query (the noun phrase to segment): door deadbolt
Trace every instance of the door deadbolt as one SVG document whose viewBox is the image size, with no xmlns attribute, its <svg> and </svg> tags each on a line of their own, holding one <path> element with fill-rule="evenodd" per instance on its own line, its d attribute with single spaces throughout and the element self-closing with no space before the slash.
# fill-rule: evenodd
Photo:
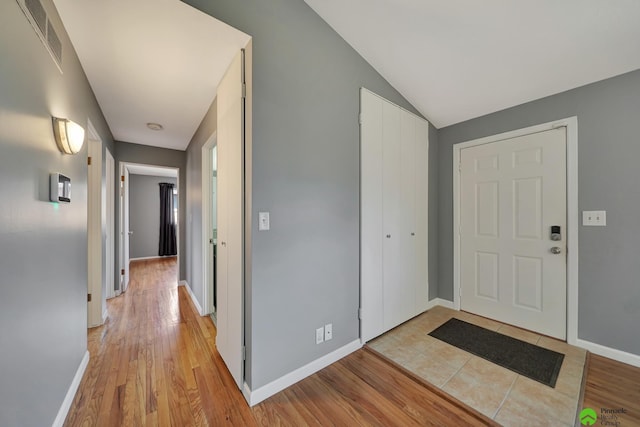
<svg viewBox="0 0 640 427">
<path fill-rule="evenodd" d="M 561 232 L 561 227 L 556 225 L 552 226 L 551 225 L 550 238 L 553 241 L 559 241 L 562 239 Z"/>
</svg>

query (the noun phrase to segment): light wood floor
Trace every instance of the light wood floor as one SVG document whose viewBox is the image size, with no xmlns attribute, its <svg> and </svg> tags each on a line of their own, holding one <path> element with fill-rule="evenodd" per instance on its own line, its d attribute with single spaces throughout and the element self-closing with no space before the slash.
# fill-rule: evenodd
<svg viewBox="0 0 640 427">
<path fill-rule="evenodd" d="M 624 408 L 627 412 L 623 414 L 617 414 L 620 427 L 640 426 L 640 369 L 603 357 L 591 354 L 587 376 L 583 408 L 593 408 L 601 417 L 602 409 L 617 409 Z M 601 425 L 599 419 L 596 425 Z"/>
<path fill-rule="evenodd" d="M 90 330 L 88 336 L 91 359 L 64 426 L 157 426 L 280 425 L 373 425 L 396 426 L 425 425 L 452 426 L 497 425 L 492 421 L 418 379 L 404 373 L 370 351 L 362 349 L 252 408 L 248 407 L 215 348 L 215 327 L 209 318 L 198 315 L 184 288 L 177 288 L 175 259 L 132 262 L 130 287 L 126 293 L 108 302 L 109 319 L 105 325 Z M 585 401 L 599 412 L 601 407 L 624 407 L 637 416 L 640 412 L 640 369 L 615 365 L 619 381 L 611 378 L 610 361 L 594 359 L 589 375 Z"/>
</svg>

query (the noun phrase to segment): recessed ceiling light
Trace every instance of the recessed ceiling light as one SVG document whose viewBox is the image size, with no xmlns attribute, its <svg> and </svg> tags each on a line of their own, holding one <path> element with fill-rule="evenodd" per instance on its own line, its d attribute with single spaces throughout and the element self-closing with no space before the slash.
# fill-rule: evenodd
<svg viewBox="0 0 640 427">
<path fill-rule="evenodd" d="M 157 123 L 149 122 L 151 123 L 147 123 L 147 127 L 152 130 L 156 131 L 160 131 L 164 129 L 162 125 Z"/>
</svg>

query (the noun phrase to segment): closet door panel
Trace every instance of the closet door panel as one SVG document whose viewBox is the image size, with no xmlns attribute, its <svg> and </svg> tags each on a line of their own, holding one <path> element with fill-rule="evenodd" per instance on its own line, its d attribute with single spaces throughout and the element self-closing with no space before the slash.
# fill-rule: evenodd
<svg viewBox="0 0 640 427">
<path fill-rule="evenodd" d="M 415 302 L 415 274 L 416 270 L 415 231 L 416 211 L 415 213 L 416 192 L 415 177 L 416 173 L 415 162 L 416 121 L 415 116 L 401 109 L 401 118 L 400 141 L 398 148 L 400 152 L 401 160 L 400 176 L 401 180 L 399 189 L 401 198 L 400 207 L 400 236 L 399 234 L 401 268 L 398 276 L 399 280 L 396 290 L 398 300 L 397 323 L 402 322 L 416 315 Z"/>
<path fill-rule="evenodd" d="M 416 314 L 424 312 L 428 307 L 429 298 L 428 279 L 428 150 L 429 144 L 428 140 L 429 124 L 425 120 L 416 119 L 415 158 L 414 157 L 416 175 L 415 176 L 415 234 L 414 243 L 416 261 L 415 266 L 415 304 Z"/>
<path fill-rule="evenodd" d="M 363 90 L 361 98 L 361 296 L 360 305 L 362 313 L 361 328 L 361 338 L 365 342 L 374 338 L 384 332 L 383 313 L 383 208 L 383 139 L 382 132 L 383 100 Z"/>
<path fill-rule="evenodd" d="M 386 101 L 383 105 L 382 130 L 383 152 L 383 235 L 383 279 L 384 329 L 387 330 L 395 326 L 402 321 L 402 317 L 404 302 L 404 293 L 402 289 L 401 233 L 402 205 L 402 177 L 401 173 L 402 159 L 400 147 L 401 123 L 401 110 Z"/>
</svg>

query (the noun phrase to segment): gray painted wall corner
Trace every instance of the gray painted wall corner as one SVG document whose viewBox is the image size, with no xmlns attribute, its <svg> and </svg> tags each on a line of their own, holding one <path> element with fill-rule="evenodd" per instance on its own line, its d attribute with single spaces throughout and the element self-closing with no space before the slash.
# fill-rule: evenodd
<svg viewBox="0 0 640 427">
<path fill-rule="evenodd" d="M 247 323 L 250 350 L 247 362 L 247 384 L 254 390 L 357 339 L 360 335 L 357 313 L 359 302 L 359 89 L 363 86 L 413 112 L 414 108 L 312 10 L 301 0 L 280 0 L 269 2 L 253 0 L 223 0 L 215 2 L 188 0 L 187 3 L 249 34 L 253 39 L 253 122 L 251 215 L 254 219 L 259 211 L 270 211 L 272 226 L 270 232 L 257 232 L 257 225 L 252 223 L 250 305 Z M 315 328 L 333 322 L 334 336 L 333 341 L 316 345 L 314 339 Z M 433 226 L 437 217 L 432 215 L 429 233 L 436 235 Z M 437 152 L 436 135 L 431 142 L 431 152 Z M 438 193 L 432 188 L 432 200 Z M 438 272 L 431 266 L 431 275 Z"/>
</svg>

